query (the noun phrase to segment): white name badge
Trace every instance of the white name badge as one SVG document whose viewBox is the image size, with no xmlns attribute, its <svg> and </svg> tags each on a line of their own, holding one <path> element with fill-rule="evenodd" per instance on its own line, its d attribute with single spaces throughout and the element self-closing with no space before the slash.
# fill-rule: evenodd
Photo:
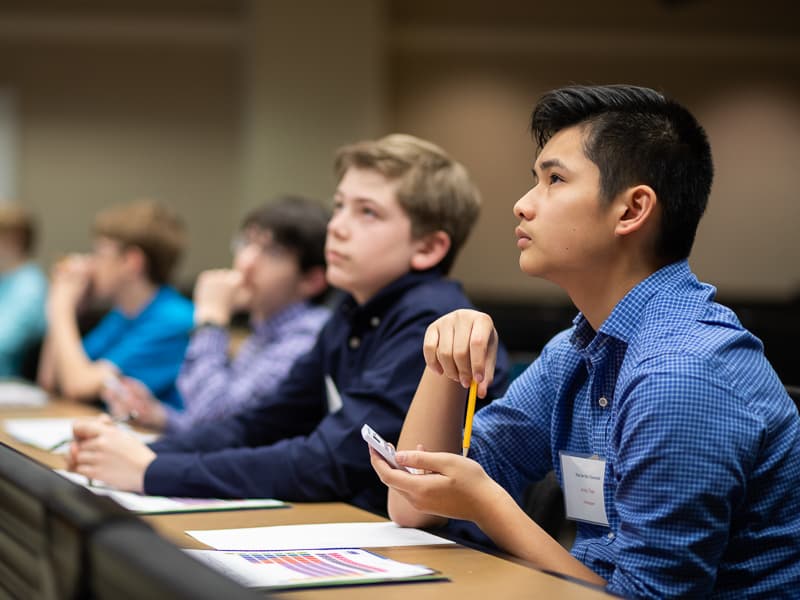
<svg viewBox="0 0 800 600">
<path fill-rule="evenodd" d="M 328 409 L 330 414 L 337 412 L 342 408 L 343 402 L 337 388 L 330 375 L 326 375 L 325 378 L 326 392 Z"/>
<path fill-rule="evenodd" d="M 607 526 L 609 525 L 605 510 L 604 493 L 604 481 L 606 461 L 601 458 L 582 456 L 559 451 L 564 489 L 566 515 L 570 519 Z"/>
</svg>

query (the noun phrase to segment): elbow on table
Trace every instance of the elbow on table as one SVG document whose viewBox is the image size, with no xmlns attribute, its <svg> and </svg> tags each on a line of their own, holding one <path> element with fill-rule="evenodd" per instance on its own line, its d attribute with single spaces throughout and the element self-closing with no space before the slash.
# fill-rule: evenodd
<svg viewBox="0 0 800 600">
<path fill-rule="evenodd" d="M 61 394 L 71 399 L 86 402 L 92 401 L 98 398 L 100 391 L 99 387 L 94 385 L 90 385 L 85 382 L 69 379 L 61 382 L 60 389 Z"/>
</svg>

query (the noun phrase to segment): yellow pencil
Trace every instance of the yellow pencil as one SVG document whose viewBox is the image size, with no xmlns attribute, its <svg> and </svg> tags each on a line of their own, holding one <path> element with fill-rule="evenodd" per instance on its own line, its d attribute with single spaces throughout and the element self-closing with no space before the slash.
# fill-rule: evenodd
<svg viewBox="0 0 800 600">
<path fill-rule="evenodd" d="M 466 457 L 469 451 L 473 418 L 475 409 L 477 390 L 477 382 L 473 379 L 470 385 L 468 399 L 465 422 L 463 435 L 462 456 Z"/>
</svg>

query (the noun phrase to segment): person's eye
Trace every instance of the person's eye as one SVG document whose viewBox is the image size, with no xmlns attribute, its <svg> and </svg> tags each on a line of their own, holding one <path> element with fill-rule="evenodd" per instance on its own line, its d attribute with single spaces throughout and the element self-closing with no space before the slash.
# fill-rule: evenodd
<svg viewBox="0 0 800 600">
<path fill-rule="evenodd" d="M 369 217 L 373 218 L 378 216 L 378 214 L 373 208 L 366 206 L 365 206 L 361 208 L 361 214 L 367 217 Z"/>
<path fill-rule="evenodd" d="M 270 244 L 261 247 L 262 253 L 269 257 L 274 258 L 282 258 L 288 255 L 288 251 L 283 247 L 277 244 Z"/>
<path fill-rule="evenodd" d="M 563 182 L 564 180 L 561 176 L 555 173 L 551 173 L 548 177 L 548 178 L 550 185 L 560 182 Z"/>
<path fill-rule="evenodd" d="M 337 212 L 341 210 L 343 206 L 343 201 L 334 199 L 332 203 L 332 210 L 333 212 Z"/>
</svg>

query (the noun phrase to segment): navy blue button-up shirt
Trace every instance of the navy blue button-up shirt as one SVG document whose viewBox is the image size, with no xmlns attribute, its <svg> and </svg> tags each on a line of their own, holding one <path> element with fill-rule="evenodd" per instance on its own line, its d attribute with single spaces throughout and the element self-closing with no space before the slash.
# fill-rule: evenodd
<svg viewBox="0 0 800 600">
<path fill-rule="evenodd" d="M 277 392 L 260 399 L 257 406 L 238 415 L 151 444 L 158 455 L 145 472 L 145 490 L 147 494 L 213 497 L 271 497 L 291 501 L 346 501 L 374 511 L 385 512 L 386 490 L 370 466 L 367 446 L 359 430 L 365 422 L 389 441 L 395 443 L 424 368 L 422 345 L 427 325 L 445 313 L 471 306 L 457 283 L 444 279 L 437 271 L 409 273 L 391 284 L 362 306 L 348 296 L 342 301 L 322 331 L 313 350 L 298 360 Z M 508 370 L 508 358 L 503 350 L 498 359 L 498 377 L 490 393 L 497 395 L 504 391 Z"/>
</svg>

